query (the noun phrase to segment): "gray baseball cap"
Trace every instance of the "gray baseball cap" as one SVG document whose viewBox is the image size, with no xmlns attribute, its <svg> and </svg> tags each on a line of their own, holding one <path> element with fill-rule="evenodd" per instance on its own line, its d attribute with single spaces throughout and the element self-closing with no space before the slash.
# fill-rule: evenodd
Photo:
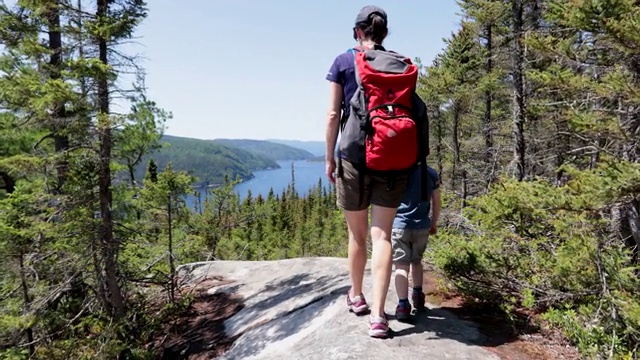
<svg viewBox="0 0 640 360">
<path fill-rule="evenodd" d="M 385 11 L 381 8 L 373 5 L 367 5 L 362 8 L 358 14 L 355 20 L 355 24 L 357 25 L 360 23 L 367 23 L 370 21 L 370 17 L 374 14 L 381 16 L 387 24 L 387 15 Z"/>
</svg>

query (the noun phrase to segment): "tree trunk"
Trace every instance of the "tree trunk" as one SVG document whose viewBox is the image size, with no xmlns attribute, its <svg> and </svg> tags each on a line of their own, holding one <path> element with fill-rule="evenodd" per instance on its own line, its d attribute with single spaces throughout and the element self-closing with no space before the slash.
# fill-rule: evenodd
<svg viewBox="0 0 640 360">
<path fill-rule="evenodd" d="M 527 13 L 526 20 L 529 25 L 531 30 L 536 31 L 540 30 L 543 24 L 542 23 L 543 15 L 542 0 L 528 0 L 528 9 Z"/>
<path fill-rule="evenodd" d="M 623 110 L 624 114 L 619 117 L 620 127 L 624 129 L 626 133 L 631 135 L 622 145 L 621 151 L 623 160 L 635 163 L 640 163 L 640 153 L 638 150 L 638 138 L 632 135 L 637 134 L 640 129 L 640 108 L 635 106 L 623 106 L 621 99 L 619 102 L 618 111 Z M 624 226 L 629 233 L 624 238 L 627 242 L 627 244 L 633 251 L 637 263 L 640 249 L 640 196 L 635 196 L 624 208 L 623 219 L 624 217 Z M 636 79 L 640 80 L 640 73 L 636 73 Z"/>
<path fill-rule="evenodd" d="M 107 293 L 105 284 L 103 271 L 104 267 L 103 263 L 101 260 L 101 256 L 99 256 L 98 251 L 102 247 L 98 246 L 98 241 L 93 241 L 91 246 L 91 250 L 92 258 L 94 266 L 94 274 L 96 277 L 96 290 L 98 298 L 106 309 L 110 308 L 110 303 L 108 298 L 106 294 Z"/>
<path fill-rule="evenodd" d="M 443 136 L 444 138 L 443 130 L 441 114 L 440 109 L 438 104 L 436 104 L 435 112 L 436 114 L 436 159 L 439 173 L 439 177 L 442 178 L 443 166 L 443 156 L 442 152 L 443 148 Z"/>
<path fill-rule="evenodd" d="M 563 182 L 564 171 L 560 170 L 560 167 L 564 164 L 565 160 L 565 155 L 568 150 L 569 137 L 566 135 L 569 130 L 566 121 L 561 119 L 556 122 L 556 133 L 555 137 L 556 143 L 555 145 L 556 151 L 554 166 L 556 170 L 556 177 L 555 182 L 556 186 L 561 186 Z"/>
<path fill-rule="evenodd" d="M 29 293 L 29 286 L 28 286 L 25 273 L 26 271 L 24 263 L 24 254 L 20 250 L 19 259 L 21 286 L 23 294 L 23 314 L 28 314 L 30 310 L 31 304 L 31 299 Z M 29 353 L 32 357 L 35 352 L 35 347 L 33 331 L 32 327 L 29 326 L 25 331 L 26 333 L 29 351 Z"/>
<path fill-rule="evenodd" d="M 139 190 L 136 186 L 135 175 L 135 165 L 127 160 L 127 167 L 130 179 L 130 183 L 131 187 L 135 192 L 135 196 L 139 196 Z M 137 220 L 141 220 L 142 216 L 141 210 L 137 209 L 139 210 L 136 210 L 136 218 Z M 197 199 L 196 201 L 196 207 L 197 205 Z"/>
<path fill-rule="evenodd" d="M 79 36 L 78 43 L 78 56 L 81 60 L 85 58 L 84 43 L 84 34 L 83 36 L 84 31 L 82 19 L 82 0 L 77 0 L 77 7 L 78 11 L 77 24 Z M 87 83 L 86 79 L 83 75 L 80 80 L 80 87 L 82 95 L 86 98 L 88 96 Z"/>
<path fill-rule="evenodd" d="M 55 152 L 61 158 L 56 161 L 57 182 L 56 191 L 59 192 L 64 185 L 69 164 L 64 153 L 69 147 L 69 140 L 66 133 L 67 121 L 67 114 L 64 102 L 56 105 L 52 112 L 53 119 L 52 128 Z M 48 24 L 48 32 L 49 48 L 51 52 L 49 64 L 51 65 L 51 71 L 49 75 L 51 79 L 56 80 L 61 78 L 62 52 L 62 40 L 60 28 L 60 14 L 58 1 L 54 1 L 48 10 L 47 16 Z"/>
<path fill-rule="evenodd" d="M 492 101 L 493 95 L 491 89 L 487 89 L 484 94 L 485 108 L 483 132 L 485 143 L 485 155 L 484 159 L 488 170 L 491 166 L 493 145 L 492 130 Z M 492 58 L 493 54 L 492 43 L 492 31 L 493 25 L 489 23 L 485 27 L 486 45 L 486 65 L 485 70 L 487 75 L 491 74 L 493 70 Z M 492 179 L 488 179 L 488 183 L 492 183 Z"/>
<path fill-rule="evenodd" d="M 99 117 L 98 122 L 100 146 L 99 181 L 99 199 L 102 222 L 102 239 L 103 261 L 105 268 L 105 275 L 106 287 L 109 293 L 109 297 L 112 314 L 116 319 L 120 319 L 124 314 L 124 301 L 118 281 L 117 274 L 117 261 L 118 245 L 113 233 L 112 195 L 111 188 L 111 173 L 110 168 L 112 149 L 112 137 L 109 116 L 109 98 L 107 73 L 102 73 L 98 80 Z M 101 35 L 98 39 L 99 59 L 103 64 L 108 65 L 107 52 L 107 40 Z M 97 16 L 99 20 L 106 20 L 107 14 L 108 0 L 97 0 Z"/>
<path fill-rule="evenodd" d="M 524 179 L 526 171 L 524 126 L 526 115 L 524 93 L 524 76 L 523 72 L 524 60 L 524 52 L 522 43 L 523 31 L 523 0 L 512 0 L 512 28 L 514 40 L 513 63 L 514 99 L 513 112 L 513 117 L 514 127 L 513 131 L 514 141 L 514 161 L 517 167 L 516 176 L 519 182 Z"/>
<path fill-rule="evenodd" d="M 454 160 L 452 165 L 451 176 L 451 190 L 455 192 L 456 186 L 456 179 L 457 171 L 460 165 L 460 154 L 459 129 L 459 123 L 460 113 L 459 104 L 454 102 L 453 109 L 453 123 L 452 136 L 454 156 Z"/>
<path fill-rule="evenodd" d="M 461 208 L 463 208 L 467 206 L 468 191 L 468 186 L 467 173 L 466 169 L 462 169 L 462 181 L 461 188 L 462 186 L 461 193 L 462 201 Z"/>
<path fill-rule="evenodd" d="M 616 237 L 616 241 L 622 241 L 632 252 L 632 259 L 637 264 L 640 260 L 639 254 L 640 248 L 640 225 L 640 221 L 638 220 L 640 217 L 640 199 L 636 199 L 627 204 L 620 203 L 614 204 L 611 209 L 611 224 L 610 233 Z"/>
<path fill-rule="evenodd" d="M 127 162 L 127 167 L 130 179 L 130 184 L 132 188 L 134 188 L 136 187 L 135 174 L 135 165 L 131 163 Z"/>
<path fill-rule="evenodd" d="M 173 249 L 172 224 L 172 195 L 169 195 L 167 210 L 168 210 L 168 249 L 169 255 L 170 277 L 170 300 L 173 301 L 175 300 L 175 267 Z"/>
<path fill-rule="evenodd" d="M 640 260 L 639 256 L 640 250 L 640 197 L 636 197 L 629 205 L 627 212 L 627 219 L 628 225 L 631 235 L 626 244 L 632 249 L 635 263 L 639 263 Z"/>
<path fill-rule="evenodd" d="M 606 144 L 606 139 L 600 136 L 597 140 L 597 148 L 591 156 L 589 164 L 589 170 L 593 170 L 600 159 L 600 154 L 601 150 Z"/>
</svg>

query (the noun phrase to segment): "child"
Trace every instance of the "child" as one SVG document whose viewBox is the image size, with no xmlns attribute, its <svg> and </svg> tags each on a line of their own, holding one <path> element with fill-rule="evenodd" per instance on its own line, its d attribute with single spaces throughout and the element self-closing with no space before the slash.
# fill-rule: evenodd
<svg viewBox="0 0 640 360">
<path fill-rule="evenodd" d="M 433 168 L 428 167 L 427 184 L 421 184 L 421 172 L 419 166 L 409 180 L 407 188 L 394 220 L 391 241 L 392 239 L 393 261 L 395 268 L 395 285 L 399 303 L 396 309 L 396 317 L 399 321 L 408 320 L 411 314 L 411 305 L 408 299 L 408 273 L 411 269 L 413 288 L 412 297 L 413 307 L 418 311 L 425 310 L 425 298 L 422 290 L 423 274 L 422 260 L 428 241 L 428 235 L 437 233 L 437 224 L 441 207 L 441 202 L 439 189 L 440 183 L 438 174 Z M 427 186 L 429 201 L 421 201 L 421 186 Z M 431 218 L 429 218 L 429 211 L 432 210 Z"/>
</svg>

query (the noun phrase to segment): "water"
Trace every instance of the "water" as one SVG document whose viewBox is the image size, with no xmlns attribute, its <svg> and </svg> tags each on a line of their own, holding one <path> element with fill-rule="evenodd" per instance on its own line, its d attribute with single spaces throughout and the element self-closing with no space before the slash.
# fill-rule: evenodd
<svg viewBox="0 0 640 360">
<path fill-rule="evenodd" d="M 249 189 L 254 198 L 259 194 L 266 198 L 272 187 L 275 194 L 280 194 L 291 184 L 291 161 L 277 161 L 281 168 L 279 169 L 254 171 L 254 178 L 245 182 L 239 184 L 234 187 L 234 191 L 239 195 L 241 199 L 245 199 Z M 294 162 L 295 188 L 300 196 L 305 196 L 311 188 L 316 187 L 320 178 L 324 187 L 329 187 L 329 182 L 325 175 L 325 162 L 310 162 L 302 160 Z M 187 201 L 189 208 L 194 206 L 194 196 L 188 196 Z"/>
<path fill-rule="evenodd" d="M 243 200 L 246 196 L 250 189 L 254 198 L 259 194 L 266 197 L 272 187 L 275 194 L 279 194 L 289 186 L 291 182 L 291 161 L 277 161 L 281 169 L 254 171 L 254 178 L 245 182 L 239 184 L 233 189 L 237 192 Z M 299 195 L 304 196 L 312 188 L 317 185 L 320 178 L 322 178 L 323 185 L 327 187 L 328 181 L 324 173 L 325 167 L 325 162 L 294 161 L 295 186 Z"/>
</svg>

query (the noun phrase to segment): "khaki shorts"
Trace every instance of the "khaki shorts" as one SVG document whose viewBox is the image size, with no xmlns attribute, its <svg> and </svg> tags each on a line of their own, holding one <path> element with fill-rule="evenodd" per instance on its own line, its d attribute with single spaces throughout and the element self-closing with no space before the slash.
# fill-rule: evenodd
<svg viewBox="0 0 640 360">
<path fill-rule="evenodd" d="M 391 237 L 393 257 L 393 262 L 406 263 L 419 263 L 422 259 L 428 243 L 429 233 L 429 229 L 405 229 L 393 228 Z"/>
<path fill-rule="evenodd" d="M 392 208 L 396 208 L 399 206 L 407 185 L 408 176 L 396 176 L 394 185 L 387 189 L 388 183 L 386 178 L 364 174 L 364 187 L 362 197 L 362 203 L 360 203 L 360 181 L 358 172 L 351 163 L 343 159 L 342 164 L 343 173 L 342 176 L 337 176 L 336 182 L 337 200 L 336 202 L 338 207 L 347 211 L 355 211 L 367 209 L 371 204 L 383 207 Z"/>
</svg>

